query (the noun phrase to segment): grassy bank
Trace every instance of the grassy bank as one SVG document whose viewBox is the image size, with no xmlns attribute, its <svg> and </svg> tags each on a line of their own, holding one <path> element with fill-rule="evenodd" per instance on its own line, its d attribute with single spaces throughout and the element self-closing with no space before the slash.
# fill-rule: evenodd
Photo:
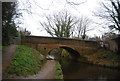
<svg viewBox="0 0 120 81">
<path fill-rule="evenodd" d="M 13 58 L 12 61 L 12 63 L 7 67 L 6 72 L 9 76 L 9 74 L 12 75 L 23 76 L 32 75 L 38 73 L 39 70 L 40 72 L 40 70 L 44 63 L 43 64 L 43 59 L 44 59 L 42 54 L 41 54 L 37 51 L 36 50 L 26 46 L 20 46 L 22 45 L 18 46 L 16 53 Z"/>
<path fill-rule="evenodd" d="M 96 64 L 102 66 L 110 67 L 119 68 L 120 66 L 120 56 L 116 54 L 115 54 L 112 52 L 108 50 L 102 49 L 99 50 L 95 53 L 91 55 L 87 56 L 87 60 L 92 64 Z"/>
<path fill-rule="evenodd" d="M 63 81 L 63 73 L 61 67 L 61 66 L 57 60 L 56 62 L 56 70 L 55 75 L 55 79 L 61 79 Z"/>
</svg>

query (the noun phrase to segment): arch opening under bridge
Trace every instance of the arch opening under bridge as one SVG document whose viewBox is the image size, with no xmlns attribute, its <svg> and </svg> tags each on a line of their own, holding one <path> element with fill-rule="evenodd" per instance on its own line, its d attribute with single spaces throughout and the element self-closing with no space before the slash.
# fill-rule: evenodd
<svg viewBox="0 0 120 81">
<path fill-rule="evenodd" d="M 56 49 L 58 52 L 59 50 L 61 51 L 59 48 L 61 48 L 64 49 L 69 52 L 69 54 L 71 56 L 72 59 L 76 60 L 80 58 L 80 53 L 75 50 L 73 48 L 70 47 L 62 46 L 61 47 L 56 47 L 56 48 L 54 48 L 48 52 L 49 55 L 51 55 L 51 52 Z M 61 55 L 57 53 L 58 55 Z M 58 49 L 58 50 L 57 49 Z M 60 52 L 59 53 L 60 53 Z M 54 54 L 54 53 L 53 53 Z"/>
</svg>

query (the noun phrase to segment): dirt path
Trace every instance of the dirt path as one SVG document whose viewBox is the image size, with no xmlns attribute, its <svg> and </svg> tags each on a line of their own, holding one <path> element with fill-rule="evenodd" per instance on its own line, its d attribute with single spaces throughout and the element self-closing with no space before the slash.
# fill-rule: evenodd
<svg viewBox="0 0 120 81">
<path fill-rule="evenodd" d="M 2 57 L 2 71 L 3 73 L 6 68 L 10 63 L 15 52 L 16 52 L 17 46 L 18 45 L 11 45 L 7 47 L 3 50 Z"/>
<path fill-rule="evenodd" d="M 54 74 L 55 76 L 55 69 L 56 69 L 55 65 L 55 61 L 53 60 L 47 60 L 46 64 L 42 67 L 38 74 L 34 75 L 31 75 L 27 77 L 20 76 L 22 77 L 18 76 L 13 78 L 7 77 L 3 77 L 3 79 L 55 79 Z M 17 45 L 11 45 L 7 47 L 3 50 L 2 59 L 3 57 L 2 61 L 3 65 L 2 66 L 2 71 L 4 74 L 4 71 L 6 68 L 10 63 L 12 59 L 12 57 L 16 51 Z"/>
<path fill-rule="evenodd" d="M 38 73 L 39 74 L 34 75 L 26 76 L 28 77 L 18 76 L 13 77 L 15 78 L 6 77 L 3 79 L 34 79 L 32 80 L 37 79 L 55 79 L 54 74 L 55 76 L 55 69 L 56 69 L 55 65 L 55 61 L 53 60 L 47 60 L 46 64 L 44 65 Z"/>
<path fill-rule="evenodd" d="M 47 60 L 47 63 L 42 67 L 40 72 L 37 74 L 36 75 L 27 77 L 27 79 L 55 79 L 54 74 L 55 76 L 55 61 L 53 60 Z"/>
</svg>

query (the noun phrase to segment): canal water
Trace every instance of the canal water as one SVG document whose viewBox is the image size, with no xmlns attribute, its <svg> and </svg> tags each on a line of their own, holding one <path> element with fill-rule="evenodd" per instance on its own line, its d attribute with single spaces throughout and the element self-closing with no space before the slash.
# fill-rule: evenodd
<svg viewBox="0 0 120 81">
<path fill-rule="evenodd" d="M 61 58 L 60 63 L 62 67 L 64 79 L 80 79 L 87 80 L 87 79 L 93 81 L 93 80 L 102 81 L 107 81 L 117 79 L 117 80 L 119 79 L 120 81 L 120 70 L 116 69 L 107 68 L 95 65 L 88 64 L 84 63 L 77 62 L 72 60 L 68 60 L 62 59 Z M 68 80 L 64 80 L 66 81 Z M 110 80 L 107 80 L 108 79 Z"/>
</svg>

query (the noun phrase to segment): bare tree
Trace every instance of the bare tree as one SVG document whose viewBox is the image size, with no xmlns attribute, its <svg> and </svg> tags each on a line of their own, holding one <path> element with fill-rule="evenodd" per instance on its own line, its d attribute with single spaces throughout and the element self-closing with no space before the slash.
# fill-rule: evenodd
<svg viewBox="0 0 120 81">
<path fill-rule="evenodd" d="M 56 37 L 54 36 L 59 37 L 69 37 L 73 34 L 73 30 L 72 29 L 74 26 L 76 22 L 75 22 L 73 17 L 72 19 L 72 16 L 67 12 L 61 12 L 57 14 L 55 14 L 52 16 L 50 16 L 50 15 L 46 17 L 47 21 L 48 22 L 42 22 L 44 23 L 40 22 L 40 23 L 49 34 L 53 37 Z"/>
<path fill-rule="evenodd" d="M 101 9 L 96 13 L 95 14 L 100 17 L 108 20 L 110 24 L 109 28 L 117 30 L 120 32 L 120 0 L 105 0 L 105 1 L 101 3 Z M 111 24 L 112 22 L 112 26 Z"/>
<path fill-rule="evenodd" d="M 93 29 L 91 28 L 90 27 L 91 20 L 87 17 L 85 17 L 81 16 L 78 20 L 76 26 L 76 30 L 77 38 L 81 38 L 81 36 L 84 40 L 86 36 L 86 32 L 90 31 L 91 30 Z"/>
<path fill-rule="evenodd" d="M 46 9 L 46 7 L 41 5 L 38 1 L 39 0 L 28 0 L 22 1 L 24 0 L 18 0 L 18 4 L 19 3 L 24 7 L 19 10 L 23 10 L 27 12 L 29 13 L 27 14 L 33 14 L 34 12 L 34 10 L 32 10 L 32 7 L 35 6 L 43 10 L 49 10 L 52 5 L 53 7 L 53 2 L 54 4 L 55 0 L 51 0 L 51 2 L 48 6 Z M 72 6 L 77 6 L 85 3 L 86 2 L 88 1 L 86 0 L 79 1 L 79 0 L 76 1 L 72 0 L 74 1 L 70 0 L 63 0 L 66 2 L 64 3 Z"/>
</svg>

